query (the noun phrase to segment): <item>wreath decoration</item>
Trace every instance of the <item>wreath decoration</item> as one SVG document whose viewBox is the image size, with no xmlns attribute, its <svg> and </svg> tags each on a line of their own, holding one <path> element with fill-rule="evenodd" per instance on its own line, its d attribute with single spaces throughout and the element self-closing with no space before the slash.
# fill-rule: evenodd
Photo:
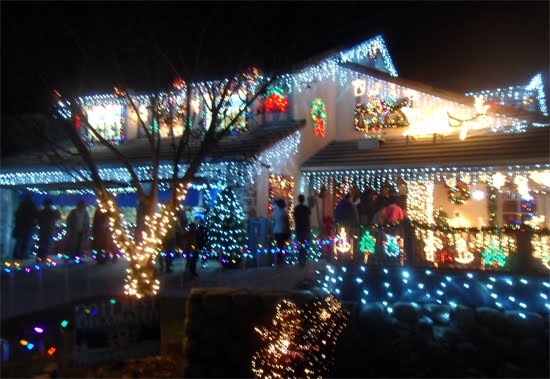
<svg viewBox="0 0 550 379">
<path fill-rule="evenodd" d="M 470 197 L 470 192 L 467 184 L 459 181 L 454 185 L 448 185 L 448 191 L 449 201 L 453 204 L 457 205 L 461 205 L 465 203 Z"/>
<path fill-rule="evenodd" d="M 317 98 L 312 101 L 311 112 L 310 110 L 311 119 L 314 129 L 314 135 L 325 138 L 325 130 L 327 119 L 326 106 L 321 98 Z"/>
</svg>

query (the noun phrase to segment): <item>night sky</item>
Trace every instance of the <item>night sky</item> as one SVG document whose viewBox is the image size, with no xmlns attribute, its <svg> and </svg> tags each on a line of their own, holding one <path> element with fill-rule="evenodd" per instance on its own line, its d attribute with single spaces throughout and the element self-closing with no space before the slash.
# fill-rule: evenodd
<svg viewBox="0 0 550 379">
<path fill-rule="evenodd" d="M 1 2 L 2 31 L 2 115 L 45 112 L 52 100 L 51 92 L 54 88 L 66 94 L 111 93 L 114 85 L 118 84 L 137 91 L 169 87 L 177 75 L 196 79 L 213 78 L 253 64 L 264 70 L 284 70 L 312 56 L 334 49 L 350 47 L 377 34 L 383 35 L 400 77 L 459 92 L 524 83 L 537 72 L 549 70 L 549 2 L 385 2 L 168 2 L 164 3 L 132 2 L 107 3 L 59 2 Z"/>
</svg>

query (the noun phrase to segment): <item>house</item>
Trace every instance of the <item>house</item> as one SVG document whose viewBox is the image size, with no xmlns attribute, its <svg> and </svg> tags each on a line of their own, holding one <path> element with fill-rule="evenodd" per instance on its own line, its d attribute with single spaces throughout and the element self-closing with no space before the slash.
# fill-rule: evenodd
<svg viewBox="0 0 550 379">
<path fill-rule="evenodd" d="M 471 268 L 488 267 L 498 269 L 504 265 L 502 257 L 511 257 L 518 252 L 518 240 L 507 226 L 528 224 L 537 232 L 549 227 L 550 203 L 548 191 L 550 186 L 549 135 L 546 93 L 542 76 L 537 76 L 527 85 L 513 88 L 521 104 L 511 103 L 497 91 L 462 94 L 453 93 L 399 77 L 382 37 L 377 36 L 354 47 L 313 58 L 281 78 L 262 100 L 255 103 L 252 113 L 262 113 L 256 120 L 241 120 L 250 132 L 228 138 L 203 166 L 201 173 L 205 183 L 237 184 L 249 217 L 269 217 L 274 198 L 285 198 L 291 203 L 301 193 L 316 197 L 317 205 L 313 213 L 312 225 L 323 228 L 323 219 L 330 217 L 337 201 L 354 187 L 363 192 L 367 186 L 378 192 L 386 185 L 396 190 L 398 180 L 404 180 L 408 190 L 406 211 L 414 226 L 420 258 L 435 266 L 451 256 L 455 264 Z M 119 143 L 146 179 L 147 159 L 137 125 L 137 115 L 114 95 L 81 96 L 78 103 L 86 110 L 89 122 L 103 126 L 104 137 Z M 35 160 L 19 159 L 4 163 L 0 175 L 0 184 L 5 188 L 26 188 L 37 193 L 67 190 L 71 177 L 61 171 L 37 165 Z M 95 147 L 94 154 L 101 165 L 102 175 L 123 191 L 132 192 L 121 169 L 112 165 L 103 147 Z M 532 239 L 534 254 L 548 268 L 548 235 L 535 232 Z M 147 96 L 138 97 L 140 117 L 147 119 Z M 444 228 L 455 228 L 447 234 L 438 223 L 445 213 Z M 70 118 L 66 107 L 59 106 L 59 113 Z M 401 244 L 399 254 L 406 255 Z M 93 137 L 82 134 L 93 143 Z M 208 119 L 204 111 L 200 117 Z"/>
</svg>

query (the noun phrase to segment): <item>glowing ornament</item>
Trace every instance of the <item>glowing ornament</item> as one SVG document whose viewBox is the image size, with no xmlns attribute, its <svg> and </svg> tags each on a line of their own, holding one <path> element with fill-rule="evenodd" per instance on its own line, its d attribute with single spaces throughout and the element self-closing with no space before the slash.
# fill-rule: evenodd
<svg viewBox="0 0 550 379">
<path fill-rule="evenodd" d="M 452 263 L 454 262 L 454 258 L 452 254 L 447 248 L 444 248 L 436 252 L 435 261 L 436 267 L 441 264 L 447 264 Z"/>
<path fill-rule="evenodd" d="M 348 237 L 344 227 L 342 227 L 338 236 L 335 237 L 333 246 L 334 252 L 334 260 L 338 260 L 339 256 L 348 255 L 350 259 L 353 259 L 353 245 Z"/>
<path fill-rule="evenodd" d="M 456 240 L 456 244 L 457 256 L 454 260 L 459 263 L 463 264 L 467 264 L 471 263 L 474 259 L 474 254 L 469 251 L 468 250 L 468 246 L 467 242 L 464 238 L 460 237 L 460 238 Z"/>
<path fill-rule="evenodd" d="M 501 187 L 505 185 L 506 181 L 506 177 L 499 172 L 496 172 L 492 177 L 492 186 L 496 188 L 498 190 L 500 190 Z"/>
<path fill-rule="evenodd" d="M 178 77 L 178 78 L 175 79 L 173 83 L 173 86 L 175 89 L 180 91 L 184 89 L 185 85 L 186 84 L 184 80 Z"/>
<path fill-rule="evenodd" d="M 114 87 L 114 91 L 116 99 L 117 98 L 124 98 L 126 96 L 126 92 L 123 90 L 117 87 Z"/>
<path fill-rule="evenodd" d="M 550 236 L 546 236 L 538 235 L 534 234 L 531 241 L 533 249 L 533 258 L 539 259 L 546 268 L 550 270 Z"/>
<path fill-rule="evenodd" d="M 400 109 L 405 115 L 410 125 L 410 127 L 402 135 L 417 137 L 436 134 L 441 134 L 445 135 L 453 132 L 449 125 L 447 111 L 443 108 L 438 108 L 435 110 L 431 111 L 408 107 L 404 107 Z"/>
<path fill-rule="evenodd" d="M 479 190 L 474 190 L 471 194 L 471 196 L 474 200 L 479 201 L 483 200 L 485 198 L 485 194 L 483 191 Z"/>
<path fill-rule="evenodd" d="M 366 91 L 366 82 L 365 80 L 357 79 L 353 81 L 352 84 L 354 91 L 354 96 L 359 97 L 364 95 Z"/>
<path fill-rule="evenodd" d="M 546 187 L 550 187 L 550 171 L 546 170 L 544 171 L 531 171 L 529 174 L 529 178 L 538 184 Z"/>
<path fill-rule="evenodd" d="M 386 234 L 386 240 L 384 243 L 384 252 L 387 256 L 392 257 L 397 257 L 401 255 L 403 251 L 402 252 L 403 246 L 403 241 L 401 237 L 399 236 L 394 236 Z"/>
<path fill-rule="evenodd" d="M 545 216 L 543 215 L 539 215 L 541 216 L 533 216 L 524 223 L 534 229 L 536 229 L 544 227 Z"/>
<path fill-rule="evenodd" d="M 515 177 L 514 182 L 517 186 L 517 190 L 521 197 L 525 200 L 531 200 L 534 198 L 529 194 L 528 178 L 524 176 L 519 175 Z"/>
</svg>

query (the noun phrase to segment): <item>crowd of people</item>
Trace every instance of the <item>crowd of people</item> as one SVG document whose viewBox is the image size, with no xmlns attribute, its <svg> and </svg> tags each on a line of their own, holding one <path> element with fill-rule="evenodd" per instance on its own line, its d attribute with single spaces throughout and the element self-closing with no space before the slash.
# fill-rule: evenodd
<svg viewBox="0 0 550 379">
<path fill-rule="evenodd" d="M 55 247 L 53 238 L 56 230 L 56 223 L 61 217 L 60 212 L 52 207 L 51 199 L 45 199 L 41 210 L 36 207 L 30 195 L 25 195 L 15 213 L 13 236 L 15 241 L 13 255 L 14 259 L 25 259 L 30 257 L 32 236 L 36 229 L 37 240 L 36 260 L 42 260 L 54 250 L 72 257 L 82 254 L 86 251 L 94 251 L 99 265 L 109 260 L 115 262 L 117 258 L 116 249 L 109 226 L 109 218 L 98 207 L 95 211 L 91 224 L 86 204 L 82 199 L 69 213 L 66 220 L 66 235 L 61 241 L 57 241 Z M 406 211 L 407 186 L 400 178 L 395 191 L 388 185 L 383 185 L 380 194 L 369 188 L 362 193 L 356 188 L 344 194 L 334 209 L 333 218 L 324 218 L 325 232 L 332 236 L 342 226 L 352 234 L 357 234 L 361 225 L 381 225 L 397 223 L 404 219 Z M 305 195 L 299 194 L 298 203 L 292 210 L 287 210 L 287 202 L 283 199 L 274 200 L 271 228 L 277 250 L 274 263 L 280 265 L 285 263 L 285 258 L 291 237 L 291 229 L 289 211 L 293 212 L 295 241 L 299 265 L 305 266 L 307 258 L 307 246 L 311 239 L 311 208 L 315 205 L 314 196 L 309 196 L 307 206 Z M 178 214 L 163 241 L 163 255 L 159 261 L 163 272 L 172 272 L 173 257 L 180 251 L 184 251 L 187 258 L 186 267 L 194 277 L 198 277 L 196 266 L 200 256 L 205 256 L 208 240 L 206 227 L 199 217 L 190 222 L 184 210 Z M 139 211 L 135 238 L 140 240 Z M 330 230 L 333 225 L 337 228 Z"/>
<path fill-rule="evenodd" d="M 83 255 L 87 252 L 93 252 L 98 264 L 104 264 L 108 261 L 116 262 L 118 257 L 117 250 L 109 225 L 109 219 L 107 214 L 96 208 L 91 224 L 86 203 L 81 199 L 73 210 L 69 212 L 66 219 L 66 233 L 62 239 L 54 241 L 54 237 L 58 229 L 56 224 L 61 218 L 61 213 L 52 207 L 52 199 L 46 198 L 43 202 L 43 207 L 39 210 L 34 203 L 30 195 L 25 195 L 15 212 L 13 233 L 14 241 L 13 258 L 20 260 L 31 258 L 33 234 L 37 234 L 36 261 L 41 261 L 51 254 L 61 253 L 72 258 Z M 185 211 L 181 211 L 163 241 L 164 253 L 159 260 L 162 272 L 172 273 L 172 262 L 175 255 L 180 251 L 186 252 L 187 261 L 186 267 L 193 277 L 198 277 L 196 266 L 200 256 L 207 243 L 207 237 L 205 227 L 199 218 L 195 218 L 194 222 L 188 223 Z M 141 233 L 137 229 L 135 235 L 137 239 Z"/>
</svg>

